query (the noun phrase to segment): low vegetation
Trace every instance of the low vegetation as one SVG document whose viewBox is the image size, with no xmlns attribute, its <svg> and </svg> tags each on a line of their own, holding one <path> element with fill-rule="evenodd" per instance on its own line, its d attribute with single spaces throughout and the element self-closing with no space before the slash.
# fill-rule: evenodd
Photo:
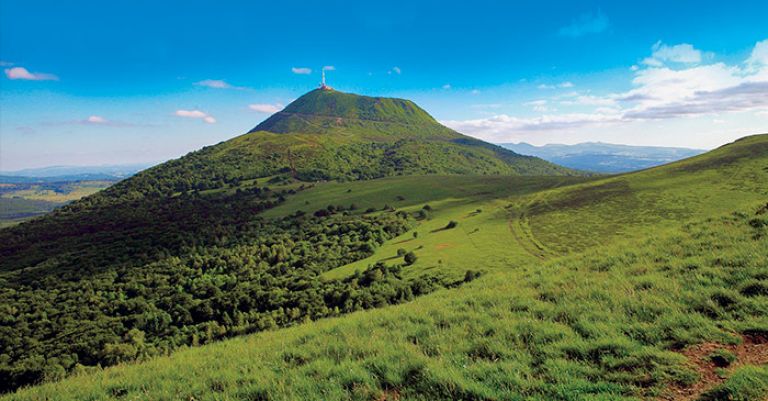
<svg viewBox="0 0 768 401">
<path fill-rule="evenodd" d="M 488 275 L 459 289 L 442 290 L 404 305 L 331 319 L 187 350 L 139 365 L 126 365 L 85 374 L 61 382 L 35 387 L 15 395 L 16 399 L 96 399 L 144 394 L 153 399 L 361 399 L 501 399 L 556 400 L 581 399 L 630 400 L 660 396 L 669 384 L 692 384 L 700 379 L 676 350 L 701 341 L 739 342 L 742 333 L 768 333 L 768 296 L 745 296 L 737 290 L 756 280 L 766 280 L 768 234 L 765 227 L 754 228 L 754 208 L 730 215 L 702 220 L 659 234 L 638 243 L 596 248 L 587 253 Z M 762 369 L 745 366 L 727 374 L 731 378 L 718 391 L 753 400 L 761 393 Z"/>
<path fill-rule="evenodd" d="M 760 399 L 765 397 L 768 332 L 768 168 L 768 136 L 752 136 L 697 158 L 637 173 L 611 177 L 583 177 L 470 140 L 441 126 L 409 102 L 315 91 L 245 135 L 154 168 L 40 218 L 0 231 L 0 382 L 5 390 L 42 383 L 5 396 L 15 400 L 147 399 L 160 400 L 402 400 L 586 400 L 691 399 Z M 564 176 L 522 177 L 512 175 L 541 173 Z M 756 351 L 746 358 L 745 345 Z"/>
</svg>

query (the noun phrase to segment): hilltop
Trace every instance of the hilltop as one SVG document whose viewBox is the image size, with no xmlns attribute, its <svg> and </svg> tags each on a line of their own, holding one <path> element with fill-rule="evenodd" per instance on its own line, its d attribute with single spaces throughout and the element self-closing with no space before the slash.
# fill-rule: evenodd
<svg viewBox="0 0 768 401">
<path fill-rule="evenodd" d="M 316 270 L 320 273 L 268 298 L 255 291 L 254 298 L 274 300 L 296 293 L 290 308 L 312 304 L 307 288 L 331 299 L 346 293 L 355 303 L 367 298 L 380 307 L 401 296 L 405 304 L 373 311 L 343 308 L 319 321 L 319 309 L 295 327 L 262 326 L 267 332 L 186 350 L 138 364 L 99 369 L 82 368 L 80 376 L 14 393 L 13 399 L 106 399 L 122 397 L 213 400 L 218 399 L 405 399 L 542 400 L 763 399 L 768 392 L 768 371 L 764 369 L 768 328 L 767 254 L 768 134 L 749 137 L 700 156 L 640 172 L 605 178 L 536 177 L 392 177 L 367 181 L 322 183 L 300 191 L 263 212 L 263 218 L 294 224 L 293 216 L 333 201 L 334 205 L 357 204 L 340 215 L 336 206 L 327 227 L 339 226 L 339 220 L 368 215 L 369 224 L 384 225 L 387 235 L 372 248 Z M 238 295 L 240 285 L 228 277 L 235 271 L 240 281 L 253 271 L 236 269 L 248 248 L 242 248 L 233 256 L 219 251 L 197 262 L 171 259 L 142 272 L 138 283 L 126 286 L 126 278 L 100 274 L 87 282 L 97 291 L 109 291 L 98 282 L 116 280 L 119 294 L 136 300 L 133 290 L 146 299 L 158 291 L 184 299 L 174 288 L 176 271 L 192 275 L 195 300 L 211 307 L 208 333 L 237 327 L 236 318 L 218 315 L 219 303 L 240 312 L 246 299 Z M 174 305 L 156 302 L 133 317 L 144 330 L 162 322 L 160 310 Z M 131 333 L 119 343 L 139 355 L 153 348 Z M 353 235 L 337 243 L 329 234 L 320 247 L 343 245 L 360 234 L 348 224 L 342 231 Z M 403 266 L 401 250 L 414 253 L 418 260 Z M 25 274 L 50 267 L 50 260 Z M 5 299 L 3 305 L 26 305 Z M 193 309 L 194 320 L 203 310 Z"/>
<path fill-rule="evenodd" d="M 369 179 L 402 175 L 523 175 L 532 176 L 555 175 L 585 175 L 580 172 L 555 165 L 535 157 L 520 155 L 500 147 L 458 133 L 442 125 L 412 102 L 400 99 L 367 97 L 330 90 L 317 89 L 307 93 L 245 134 L 146 170 L 106 191 L 104 195 L 114 197 L 130 192 L 157 192 L 167 195 L 178 192 L 226 187 L 230 184 L 262 177 L 280 175 L 304 181 Z"/>
</svg>

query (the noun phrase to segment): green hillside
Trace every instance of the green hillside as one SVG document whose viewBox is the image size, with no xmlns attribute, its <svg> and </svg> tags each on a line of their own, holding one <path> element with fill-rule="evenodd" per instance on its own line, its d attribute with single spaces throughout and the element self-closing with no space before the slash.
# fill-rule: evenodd
<svg viewBox="0 0 768 401">
<path fill-rule="evenodd" d="M 405 100 L 367 97 L 320 89 L 306 94 L 249 133 L 146 170 L 107 189 L 71 203 L 47 215 L 0 231 L 0 305 L 4 318 L 0 338 L 0 391 L 62 377 L 82 366 L 105 366 L 168 353 L 182 346 L 198 345 L 229 337 L 380 306 L 401 303 L 441 288 L 455 287 L 476 277 L 472 271 L 466 279 L 431 271 L 419 276 L 405 275 L 403 264 L 377 264 L 355 276 L 330 279 L 324 273 L 372 255 L 379 246 L 427 218 L 422 214 L 399 211 L 387 202 L 364 207 L 332 198 L 322 205 L 308 201 L 287 213 L 265 213 L 305 193 L 350 180 L 413 176 L 419 184 L 403 190 L 417 191 L 436 179 L 442 181 L 441 197 L 467 193 L 464 187 L 473 187 L 473 195 L 486 192 L 488 186 L 477 187 L 477 182 L 488 182 L 501 196 L 582 181 L 581 174 L 531 157 L 526 157 L 460 134 L 441 125 L 414 104 Z M 544 175 L 541 179 L 521 176 Z"/>
<path fill-rule="evenodd" d="M 552 164 L 536 157 L 522 156 L 500 147 L 458 133 L 440 124 L 412 102 L 398 99 L 375 98 L 319 89 L 305 94 L 246 134 L 154 167 L 116 185 L 90 201 L 114 203 L 123 198 L 135 199 L 148 195 L 166 196 L 184 192 L 238 186 L 240 182 L 268 176 L 281 175 L 307 181 L 372 179 L 390 176 L 413 175 L 522 175 L 531 176 L 554 175 L 578 176 L 582 173 Z"/>
<path fill-rule="evenodd" d="M 20 391 L 8 399 L 127 399 L 264 400 L 320 399 L 623 400 L 652 399 L 764 399 L 768 390 L 767 354 L 768 327 L 768 134 L 746 138 L 695 158 L 641 172 L 606 178 L 554 177 L 392 177 L 366 181 L 301 183 L 284 177 L 265 178 L 177 196 L 161 202 L 132 201 L 124 210 L 88 203 L 54 215 L 49 226 L 22 225 L 27 239 L 77 228 L 78 236 L 26 248 L 5 230 L 3 267 L 4 347 L 6 379 L 22 372 L 48 381 L 61 378 L 68 360 L 78 376 Z M 174 348 L 261 330 L 269 331 L 158 357 Z M 101 369 L 86 366 L 90 348 L 100 349 L 89 357 L 107 364 L 138 358 L 149 361 Z M 108 237 L 92 229 L 112 221 L 135 222 L 134 227 L 114 224 Z M 76 347 L 62 346 L 60 325 L 69 326 L 67 339 Z M 715 354 L 736 358 L 717 368 Z M 83 213 L 87 213 L 91 226 L 77 225 Z M 358 310 L 398 303 L 405 304 L 371 311 Z"/>
</svg>

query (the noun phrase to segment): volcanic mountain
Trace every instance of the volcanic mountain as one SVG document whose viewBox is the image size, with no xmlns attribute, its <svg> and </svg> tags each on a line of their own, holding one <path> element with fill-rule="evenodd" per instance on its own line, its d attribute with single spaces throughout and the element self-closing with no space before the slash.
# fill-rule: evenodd
<svg viewBox="0 0 768 401">
<path fill-rule="evenodd" d="M 400 99 L 362 96 L 331 90 L 316 89 L 302 96 L 245 134 L 230 140 L 191 154 L 180 160 L 166 164 L 152 171 L 169 170 L 178 165 L 187 168 L 204 169 L 209 172 L 206 176 L 216 176 L 223 179 L 264 177 L 280 173 L 290 173 L 296 178 L 307 181 L 335 179 L 347 180 L 368 179 L 399 175 L 450 174 L 507 175 L 579 175 L 575 171 L 555 165 L 535 157 L 523 156 L 497 146 L 458 133 L 440 124 L 430 115 L 411 101 Z M 194 165 L 185 163 L 194 160 Z"/>
</svg>

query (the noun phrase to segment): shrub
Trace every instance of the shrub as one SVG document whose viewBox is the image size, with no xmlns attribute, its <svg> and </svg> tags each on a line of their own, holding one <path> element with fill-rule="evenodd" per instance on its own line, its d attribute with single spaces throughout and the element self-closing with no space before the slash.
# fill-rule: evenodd
<svg viewBox="0 0 768 401">
<path fill-rule="evenodd" d="M 444 227 L 447 229 L 452 229 L 456 227 L 457 227 L 458 224 L 459 223 L 453 220 L 452 220 Z"/>
<path fill-rule="evenodd" d="M 410 265 L 414 264 L 417 260 L 418 259 L 414 252 L 411 251 L 411 252 L 406 253 L 404 256 L 404 261 L 406 265 Z"/>
<path fill-rule="evenodd" d="M 467 270 L 464 277 L 464 282 L 469 282 L 474 280 L 480 277 L 481 273 L 479 271 Z"/>
</svg>

